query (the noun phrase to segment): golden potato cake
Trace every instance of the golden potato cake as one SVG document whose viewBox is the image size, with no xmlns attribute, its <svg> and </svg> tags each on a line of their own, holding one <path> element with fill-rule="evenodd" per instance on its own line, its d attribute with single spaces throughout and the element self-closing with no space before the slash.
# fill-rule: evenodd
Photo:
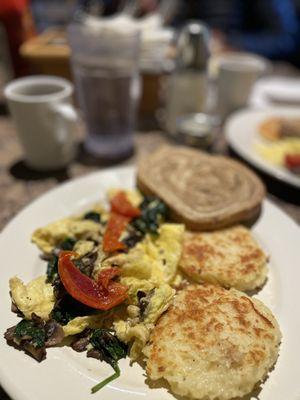
<svg viewBox="0 0 300 400">
<path fill-rule="evenodd" d="M 267 273 L 267 257 L 252 236 L 250 231 L 246 228 L 242 226 L 235 226 L 235 227 L 213 232 L 196 233 L 190 232 L 185 233 L 183 249 L 180 265 L 181 269 L 190 277 L 197 282 L 206 282 L 218 284 L 225 287 L 233 287 L 239 290 L 246 291 L 252 290 L 262 286 L 266 279 Z"/>
<path fill-rule="evenodd" d="M 281 125 L 282 123 L 280 118 L 273 117 L 265 120 L 260 124 L 259 129 L 260 134 L 266 139 L 268 140 L 275 141 L 280 139 L 281 137 Z"/>
<path fill-rule="evenodd" d="M 150 379 L 157 380 L 162 378 L 166 380 L 175 394 L 186 396 L 197 399 L 215 399 L 224 400 L 242 396 L 252 391 L 256 383 L 264 379 L 277 359 L 279 345 L 281 337 L 279 326 L 271 312 L 262 302 L 234 289 L 228 290 L 216 285 L 205 284 L 201 285 L 191 285 L 176 295 L 173 304 L 166 313 L 161 316 L 151 335 L 149 344 L 144 350 L 147 360 L 146 370 Z"/>
</svg>

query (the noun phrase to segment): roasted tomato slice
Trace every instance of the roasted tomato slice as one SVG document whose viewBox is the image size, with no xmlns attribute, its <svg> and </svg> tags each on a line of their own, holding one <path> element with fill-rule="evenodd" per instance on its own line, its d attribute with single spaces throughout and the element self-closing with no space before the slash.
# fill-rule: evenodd
<svg viewBox="0 0 300 400">
<path fill-rule="evenodd" d="M 293 170 L 297 169 L 296 170 L 300 169 L 300 153 L 295 153 L 297 154 L 286 154 L 285 159 L 285 164 L 289 169 Z"/>
<path fill-rule="evenodd" d="M 113 296 L 115 300 L 113 306 L 117 305 L 124 301 L 127 297 L 127 287 L 119 282 L 113 281 L 113 279 L 120 274 L 120 269 L 115 267 L 111 267 L 103 270 L 99 273 L 98 278 L 98 286 L 101 293 L 105 293 L 107 291 Z"/>
<path fill-rule="evenodd" d="M 108 221 L 105 232 L 103 238 L 103 250 L 108 253 L 113 252 L 119 250 L 125 249 L 126 247 L 120 240 L 119 242 L 120 237 L 130 220 L 130 218 L 112 212 Z"/>
<path fill-rule="evenodd" d="M 60 253 L 59 257 L 58 268 L 59 275 L 66 290 L 74 299 L 90 307 L 100 310 L 108 310 L 121 303 L 127 298 L 127 287 L 111 279 L 119 274 L 118 268 L 110 268 L 100 273 L 97 281 L 93 280 L 82 273 L 74 264 L 71 258 L 77 253 L 64 251 Z"/>
<path fill-rule="evenodd" d="M 141 211 L 138 207 L 134 207 L 127 198 L 125 192 L 121 191 L 119 191 L 111 200 L 111 211 L 118 214 L 128 217 L 132 218 L 137 217 L 141 215 Z"/>
<path fill-rule="evenodd" d="M 104 288 L 105 289 L 107 289 L 111 280 L 120 274 L 120 272 L 119 268 L 115 267 L 110 267 L 112 268 L 108 268 L 104 269 L 99 273 L 98 278 L 98 285 Z"/>
</svg>

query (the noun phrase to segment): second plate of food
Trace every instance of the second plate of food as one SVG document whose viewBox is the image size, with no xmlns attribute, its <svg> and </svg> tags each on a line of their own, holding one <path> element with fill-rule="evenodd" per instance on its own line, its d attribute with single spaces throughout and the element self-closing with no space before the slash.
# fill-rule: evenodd
<svg viewBox="0 0 300 400">
<path fill-rule="evenodd" d="M 300 189 L 300 116 L 299 109 L 291 108 L 278 108 L 280 107 L 266 110 L 255 110 L 248 109 L 240 111 L 232 115 L 228 120 L 225 126 L 225 132 L 227 140 L 230 146 L 236 153 L 258 169 L 278 179 Z"/>
</svg>

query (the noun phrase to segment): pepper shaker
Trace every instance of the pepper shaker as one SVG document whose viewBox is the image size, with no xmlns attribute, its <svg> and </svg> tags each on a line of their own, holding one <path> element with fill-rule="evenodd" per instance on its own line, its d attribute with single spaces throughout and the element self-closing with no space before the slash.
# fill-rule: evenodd
<svg viewBox="0 0 300 400">
<path fill-rule="evenodd" d="M 178 118 L 182 117 L 186 115 L 205 111 L 208 88 L 208 78 L 207 69 L 209 54 L 209 33 L 208 28 L 204 24 L 197 21 L 191 21 L 185 25 L 178 37 L 176 65 L 173 73 L 170 77 L 166 97 L 165 120 L 165 127 L 169 134 L 176 135 Z"/>
</svg>

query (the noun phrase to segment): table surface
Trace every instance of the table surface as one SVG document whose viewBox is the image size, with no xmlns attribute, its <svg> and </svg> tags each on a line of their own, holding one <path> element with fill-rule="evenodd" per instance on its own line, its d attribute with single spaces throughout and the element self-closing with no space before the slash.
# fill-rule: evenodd
<svg viewBox="0 0 300 400">
<path fill-rule="evenodd" d="M 20 211 L 23 207 L 42 194 L 66 180 L 103 168 L 105 168 L 98 165 L 90 165 L 82 157 L 78 157 L 67 171 L 60 171 L 56 173 L 48 174 L 34 172 L 27 168 L 24 162 L 22 151 L 18 142 L 15 129 L 10 118 L 3 115 L 0 119 L 0 190 L 1 194 L 0 201 L 0 229 L 2 229 L 10 219 Z M 277 197 L 269 192 L 267 196 L 296 221 L 300 225 L 300 205 L 293 204 L 299 197 L 299 190 L 297 193 L 291 189 L 276 182 L 266 176 L 262 176 L 269 190 L 277 195 Z M 136 151 L 134 156 L 120 165 L 127 165 L 134 164 L 136 157 L 144 153 L 150 152 L 161 145 L 168 142 L 168 138 L 160 131 L 148 131 L 146 132 L 139 132 L 135 134 Z M 214 149 L 218 153 L 228 154 L 228 149 L 221 133 L 220 138 Z M 0 387 L 0 400 L 9 400 L 9 398 Z M 79 139 L 82 138 L 83 130 L 80 128 L 76 134 Z"/>
</svg>

